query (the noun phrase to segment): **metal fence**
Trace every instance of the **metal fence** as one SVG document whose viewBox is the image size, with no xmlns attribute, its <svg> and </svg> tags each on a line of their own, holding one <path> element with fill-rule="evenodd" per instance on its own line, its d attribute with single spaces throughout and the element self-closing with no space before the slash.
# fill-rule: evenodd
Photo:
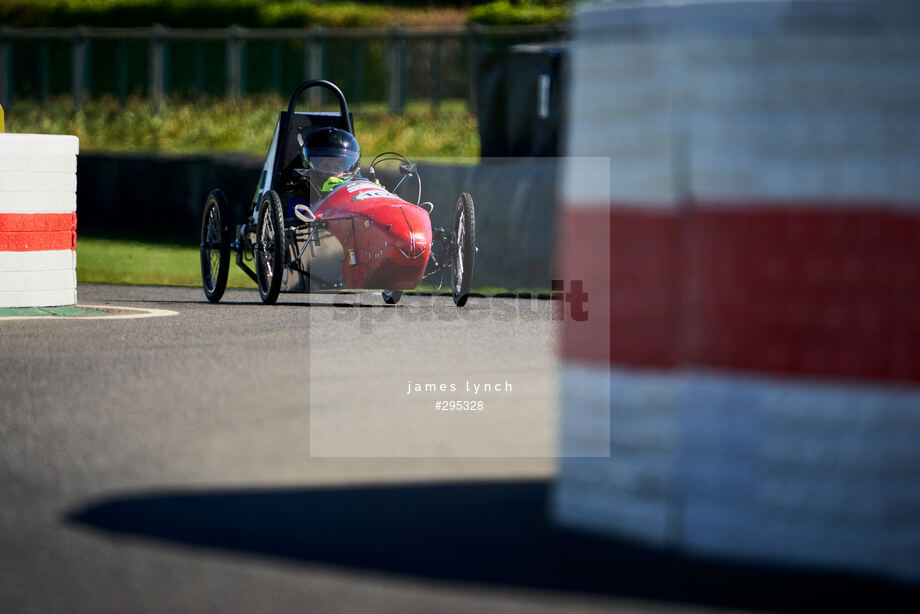
<svg viewBox="0 0 920 614">
<path fill-rule="evenodd" d="M 174 29 L 156 25 L 146 28 L 0 28 L 0 103 L 7 105 L 19 98 L 45 99 L 52 95 L 69 93 L 78 106 L 91 96 L 114 95 L 123 101 L 130 95 L 142 95 L 159 102 L 168 96 L 194 97 L 205 94 L 237 99 L 249 93 L 266 92 L 288 93 L 302 79 L 323 77 L 337 81 L 353 102 L 385 102 L 391 112 L 402 112 L 408 99 L 427 101 L 435 108 L 446 98 L 462 98 L 475 107 L 475 73 L 482 57 L 489 51 L 515 44 L 560 40 L 566 36 L 565 26 L 480 27 L 419 30 L 393 29 L 249 29 L 237 27 L 214 29 Z"/>
</svg>

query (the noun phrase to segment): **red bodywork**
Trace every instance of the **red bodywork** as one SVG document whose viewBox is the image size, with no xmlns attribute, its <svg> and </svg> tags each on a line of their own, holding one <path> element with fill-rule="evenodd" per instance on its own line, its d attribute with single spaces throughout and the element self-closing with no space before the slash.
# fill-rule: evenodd
<svg viewBox="0 0 920 614">
<path fill-rule="evenodd" d="M 417 205 L 409 203 L 369 180 L 357 180 L 340 185 L 312 208 L 317 218 L 327 221 L 329 230 L 339 240 L 345 251 L 342 269 L 345 288 L 356 289 L 411 290 L 418 286 L 423 276 L 431 252 L 432 232 L 429 213 Z"/>
</svg>

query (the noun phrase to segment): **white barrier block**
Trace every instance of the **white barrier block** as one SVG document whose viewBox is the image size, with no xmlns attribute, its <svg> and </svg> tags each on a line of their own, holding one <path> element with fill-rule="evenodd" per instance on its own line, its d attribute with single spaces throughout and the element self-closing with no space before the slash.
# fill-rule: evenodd
<svg viewBox="0 0 920 614">
<path fill-rule="evenodd" d="M 563 367 L 560 376 L 561 403 L 564 408 L 561 429 L 564 434 L 560 454 L 564 456 L 608 456 L 610 451 L 610 382 L 608 369 L 582 365 L 569 364 Z"/>
<path fill-rule="evenodd" d="M 50 250 L 46 251 L 12 252 L 0 252 L 0 272 L 31 272 L 54 271 L 64 269 L 75 269 L 75 255 L 74 250 Z"/>
<path fill-rule="evenodd" d="M 68 153 L 24 153 L 0 152 L 0 173 L 10 172 L 55 173 L 68 173 L 72 174 L 76 172 L 76 156 Z"/>
<path fill-rule="evenodd" d="M 9 307 L 44 307 L 53 306 L 72 305 L 76 304 L 77 298 L 77 293 L 76 288 L 64 288 L 66 289 L 46 290 L 41 290 L 24 292 L 16 291 L 0 291 L 0 306 Z"/>
<path fill-rule="evenodd" d="M 71 290 L 76 286 L 75 273 L 71 268 L 58 270 L 38 272 L 32 271 L 14 271 L 0 272 L 0 288 L 17 288 L 22 292 L 32 292 L 48 290 Z"/>
<path fill-rule="evenodd" d="M 24 134 L 0 133 L 0 153 L 41 153 L 79 155 L 79 140 L 76 136 L 65 135 Z"/>
<path fill-rule="evenodd" d="M 7 213 L 69 213 L 76 211 L 76 192 L 49 192 L 37 191 L 35 192 L 0 192 L 0 214 Z"/>
<path fill-rule="evenodd" d="M 75 173 L 46 173 L 12 172 L 0 171 L 0 193 L 7 192 L 41 192 L 46 193 L 50 192 L 75 193 L 77 184 Z M 0 195 L 0 199 L 6 200 L 6 195 Z"/>
</svg>

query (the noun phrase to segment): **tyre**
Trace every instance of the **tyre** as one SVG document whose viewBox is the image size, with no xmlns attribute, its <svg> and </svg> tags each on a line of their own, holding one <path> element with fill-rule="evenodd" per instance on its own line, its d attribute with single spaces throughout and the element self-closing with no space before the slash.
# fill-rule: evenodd
<svg viewBox="0 0 920 614">
<path fill-rule="evenodd" d="M 264 304 L 274 304 L 279 294 L 283 275 L 284 259 L 286 248 L 283 213 L 280 198 L 274 190 L 270 190 L 263 198 L 260 204 L 257 228 L 257 247 L 256 270 L 260 295 Z"/>
<path fill-rule="evenodd" d="M 397 304 L 400 300 L 404 292 L 397 290 L 393 291 L 383 291 L 382 293 L 383 299 L 386 304 L 393 305 Z"/>
<path fill-rule="evenodd" d="M 200 253 L 202 284 L 205 295 L 210 302 L 219 302 L 226 288 L 229 270 L 230 259 L 231 217 L 229 204 L 223 192 L 219 189 L 213 191 L 208 195 L 203 213 L 200 246 Z"/>
<path fill-rule="evenodd" d="M 473 201 L 469 193 L 461 193 L 457 203 L 454 227 L 454 242 L 452 246 L 452 258 L 451 285 L 454 302 L 459 308 L 466 304 L 472 281 L 476 249 L 475 230 L 475 214 Z"/>
</svg>

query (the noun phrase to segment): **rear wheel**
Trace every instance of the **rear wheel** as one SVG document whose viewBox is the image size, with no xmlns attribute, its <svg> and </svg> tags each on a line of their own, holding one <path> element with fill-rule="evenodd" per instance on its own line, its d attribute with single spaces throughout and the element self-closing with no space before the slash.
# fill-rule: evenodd
<svg viewBox="0 0 920 614">
<path fill-rule="evenodd" d="M 283 275 L 284 263 L 285 245 L 284 220 L 280 198 L 274 190 L 270 190 L 263 198 L 260 205 L 257 229 L 257 246 L 256 271 L 261 299 L 266 305 L 275 303 L 279 294 Z"/>
<path fill-rule="evenodd" d="M 219 302 L 226 288 L 229 270 L 230 232 L 230 207 L 225 195 L 221 190 L 214 190 L 208 195 L 203 214 L 200 247 L 200 258 L 203 290 L 209 302 Z"/>
<path fill-rule="evenodd" d="M 476 248 L 475 233 L 475 213 L 472 197 L 467 193 L 462 193 L 458 200 L 455 215 L 451 278 L 452 293 L 455 304 L 460 308 L 466 304 L 472 281 Z"/>
<path fill-rule="evenodd" d="M 401 298 L 404 292 L 397 290 L 392 291 L 383 291 L 382 293 L 383 299 L 386 304 L 393 305 L 397 304 Z"/>
</svg>

